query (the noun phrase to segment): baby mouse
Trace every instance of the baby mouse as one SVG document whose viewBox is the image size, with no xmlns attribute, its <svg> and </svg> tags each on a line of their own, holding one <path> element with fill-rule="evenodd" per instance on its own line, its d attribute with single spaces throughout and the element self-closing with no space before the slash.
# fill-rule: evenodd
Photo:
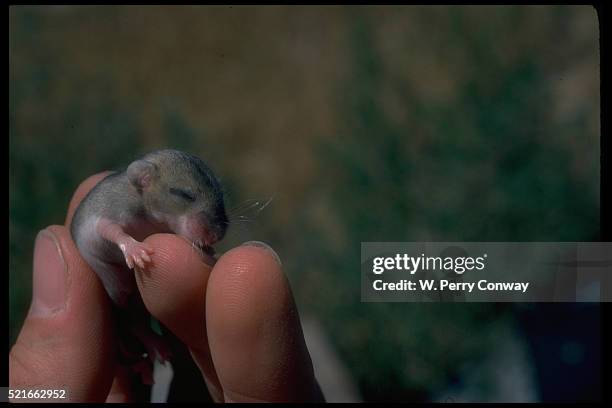
<svg viewBox="0 0 612 408">
<path fill-rule="evenodd" d="M 159 336 L 150 329 L 150 317 L 137 290 L 135 278 L 130 269 L 137 268 L 144 270 L 150 262 L 154 249 L 142 241 L 148 236 L 157 233 L 174 233 L 185 238 L 204 252 L 214 254 L 212 246 L 224 237 L 228 224 L 222 189 L 219 181 L 208 166 L 200 158 L 181 151 L 168 149 L 152 152 L 131 163 L 125 171 L 112 173 L 97 184 L 85 197 L 76 210 L 71 225 L 71 234 L 81 255 L 99 277 L 113 302 L 121 312 L 118 316 L 120 330 L 129 331 L 146 348 L 146 355 L 152 363 L 155 356 L 161 361 L 165 361 L 169 354 Z M 151 373 L 152 365 L 145 366 L 138 360 L 135 365 L 142 375 L 144 383 L 152 383 Z M 122 353 L 129 354 L 123 343 Z"/>
</svg>

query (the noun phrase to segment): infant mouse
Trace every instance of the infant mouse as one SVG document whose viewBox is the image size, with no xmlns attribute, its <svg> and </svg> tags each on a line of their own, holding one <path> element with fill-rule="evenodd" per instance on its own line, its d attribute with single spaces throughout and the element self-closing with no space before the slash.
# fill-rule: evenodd
<svg viewBox="0 0 612 408">
<path fill-rule="evenodd" d="M 155 249 L 142 242 L 147 236 L 157 233 L 174 233 L 183 237 L 205 252 L 213 254 L 212 246 L 224 237 L 228 224 L 221 184 L 210 168 L 200 158 L 181 151 L 168 149 L 152 152 L 131 163 L 125 171 L 112 173 L 97 184 L 85 197 L 76 209 L 71 225 L 71 234 L 78 249 L 84 259 L 98 275 L 114 304 L 128 313 L 117 314 L 124 325 L 143 344 L 152 359 L 156 355 L 162 362 L 167 356 L 159 339 L 149 327 L 149 317 L 138 292 L 134 275 L 129 269 L 138 268 L 145 270 Z"/>
</svg>

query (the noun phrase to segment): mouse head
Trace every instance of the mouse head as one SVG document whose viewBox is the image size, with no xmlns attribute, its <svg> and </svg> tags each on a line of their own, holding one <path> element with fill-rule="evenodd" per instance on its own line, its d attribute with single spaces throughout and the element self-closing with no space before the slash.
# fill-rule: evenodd
<svg viewBox="0 0 612 408">
<path fill-rule="evenodd" d="M 161 150 L 150 154 L 130 164 L 127 170 L 128 179 L 142 197 L 146 211 L 157 221 L 166 225 L 174 232 L 201 246 L 209 247 L 224 237 L 227 227 L 228 221 L 224 206 L 223 193 L 220 183 L 209 167 L 198 157 L 176 150 Z"/>
</svg>

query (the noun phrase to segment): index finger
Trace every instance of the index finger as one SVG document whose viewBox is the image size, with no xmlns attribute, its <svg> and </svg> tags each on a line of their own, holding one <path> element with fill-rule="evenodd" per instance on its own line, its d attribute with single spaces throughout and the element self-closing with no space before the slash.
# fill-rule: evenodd
<svg viewBox="0 0 612 408">
<path fill-rule="evenodd" d="M 110 171 L 103 171 L 105 172 L 98 173 L 89 177 L 80 184 L 75 191 L 72 197 L 69 205 L 65 222 L 65 225 L 69 230 L 71 221 L 78 206 L 83 199 L 91 189 L 103 179 L 107 176 L 113 172 Z"/>
</svg>

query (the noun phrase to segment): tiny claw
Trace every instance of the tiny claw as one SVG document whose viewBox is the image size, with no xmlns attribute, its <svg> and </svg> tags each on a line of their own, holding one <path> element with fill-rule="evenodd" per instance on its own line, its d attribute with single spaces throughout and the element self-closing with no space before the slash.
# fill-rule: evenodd
<svg viewBox="0 0 612 408">
<path fill-rule="evenodd" d="M 146 250 L 143 250 L 141 256 L 143 261 L 146 262 L 150 262 L 151 260 L 150 256 L 147 254 Z"/>
<path fill-rule="evenodd" d="M 134 256 L 134 260 L 137 265 L 142 269 L 146 268 L 145 267 L 143 260 L 139 257 L 138 256 Z"/>
</svg>

